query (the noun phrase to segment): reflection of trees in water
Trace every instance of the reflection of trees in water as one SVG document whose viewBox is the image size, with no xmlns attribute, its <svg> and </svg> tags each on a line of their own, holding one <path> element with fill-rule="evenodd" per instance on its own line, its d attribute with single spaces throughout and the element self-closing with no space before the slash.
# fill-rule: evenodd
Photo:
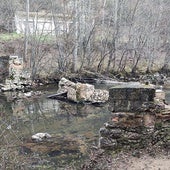
<svg viewBox="0 0 170 170">
<path fill-rule="evenodd" d="M 102 125 L 106 121 L 107 117 L 103 116 L 108 112 L 107 106 L 101 107 L 96 107 L 92 105 L 84 104 L 76 104 L 54 100 L 44 98 L 31 100 L 33 99 L 28 99 L 22 100 L 15 100 L 11 105 L 11 109 L 10 113 L 13 113 L 11 116 L 12 123 L 20 134 L 18 135 L 22 137 L 30 136 L 38 132 L 59 133 L 69 134 L 73 132 L 77 134 L 82 132 L 87 133 L 84 131 L 95 131 L 95 127 Z"/>
<path fill-rule="evenodd" d="M 107 111 L 107 107 L 97 107 L 90 105 L 80 105 L 62 102 L 58 102 L 57 100 L 41 99 L 31 101 L 30 99 L 26 100 L 15 100 L 12 104 L 10 102 L 8 118 L 5 114 L 4 120 L 0 119 L 0 135 L 4 135 L 0 143 L 1 145 L 3 141 L 3 148 L 9 145 L 15 148 L 26 139 L 30 139 L 32 134 L 39 132 L 46 132 L 51 134 L 55 136 L 56 135 L 60 134 L 68 136 L 77 137 L 77 136 L 84 140 L 85 139 L 94 139 L 95 129 L 97 134 L 97 132 L 100 126 L 108 119 L 105 115 Z M 5 150 L 7 157 L 10 156 L 10 151 Z M 0 147 L 0 154 L 2 153 L 2 149 Z M 9 124 L 11 126 L 11 130 L 10 128 Z"/>
<path fill-rule="evenodd" d="M 11 102 L 7 101 L 7 99 L 4 95 L 0 95 L 0 115 L 1 117 L 8 116 L 12 114 L 12 111 Z"/>
<path fill-rule="evenodd" d="M 56 105 L 54 103 L 50 103 L 46 100 L 39 101 L 37 100 L 32 101 L 16 101 L 20 103 L 18 103 L 15 103 L 15 110 L 17 110 L 20 108 L 25 108 L 22 110 L 20 110 L 21 119 L 22 119 L 24 123 L 25 121 L 24 126 L 28 128 L 30 132 L 31 133 L 35 133 L 38 125 L 41 124 L 41 130 L 44 131 L 46 130 L 46 126 L 51 122 L 51 118 L 55 117 L 54 116 L 54 114 L 57 110 L 57 102 Z M 19 104 L 19 108 L 18 105 L 18 104 Z M 38 129 L 40 129 L 39 127 Z"/>
</svg>

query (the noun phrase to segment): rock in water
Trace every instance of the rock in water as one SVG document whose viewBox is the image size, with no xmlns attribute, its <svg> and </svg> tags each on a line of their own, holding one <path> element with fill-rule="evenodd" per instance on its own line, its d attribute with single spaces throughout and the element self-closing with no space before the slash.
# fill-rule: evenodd
<svg viewBox="0 0 170 170">
<path fill-rule="evenodd" d="M 79 83 L 77 83 L 76 86 L 76 92 L 77 100 L 80 101 L 91 101 L 92 100 L 92 96 L 95 90 L 94 85 Z"/>
<path fill-rule="evenodd" d="M 32 140 L 39 142 L 45 139 L 50 138 L 51 138 L 51 135 L 47 133 L 38 133 L 34 135 L 32 135 L 31 139 L 32 137 Z"/>
<path fill-rule="evenodd" d="M 62 78 L 59 83 L 59 90 L 58 88 L 57 94 L 61 94 L 66 93 L 67 99 L 71 101 L 78 102 L 84 102 L 99 103 L 103 103 L 108 101 L 109 96 L 109 92 L 106 90 L 99 89 L 95 89 L 94 85 L 89 84 L 85 83 L 77 83 L 71 82 L 71 81 L 64 78 Z"/>
</svg>

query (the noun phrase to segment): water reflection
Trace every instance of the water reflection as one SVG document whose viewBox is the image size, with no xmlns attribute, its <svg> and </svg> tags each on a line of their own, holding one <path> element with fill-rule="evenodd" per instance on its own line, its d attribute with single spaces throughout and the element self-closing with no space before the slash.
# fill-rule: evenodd
<svg viewBox="0 0 170 170">
<path fill-rule="evenodd" d="M 1 142 L 0 141 L 1 148 L 5 147 L 9 144 L 15 146 L 20 146 L 25 147 L 27 151 L 30 149 L 29 146 L 33 146 L 33 151 L 38 151 L 35 153 L 41 156 L 39 150 L 46 155 L 45 159 L 48 159 L 49 162 L 53 162 L 56 167 L 59 163 L 65 165 L 69 162 L 71 162 L 78 158 L 83 157 L 81 156 L 87 152 L 82 152 L 82 148 L 87 149 L 88 147 L 77 147 L 81 150 L 77 151 L 70 150 L 65 148 L 64 152 L 60 151 L 64 146 L 68 146 L 68 148 L 76 148 L 80 142 L 82 146 L 85 146 L 89 144 L 97 144 L 98 140 L 98 131 L 101 126 L 109 119 L 110 113 L 107 104 L 101 107 L 97 107 L 92 105 L 80 105 L 63 102 L 46 98 L 51 91 L 47 91 L 49 92 L 41 98 L 36 98 L 32 99 L 28 98 L 24 99 L 17 99 L 16 96 L 18 94 L 10 92 L 1 95 L 1 110 L 3 111 L 4 115 L 0 117 L 0 121 L 1 125 L 0 130 L 0 134 L 3 135 Z M 46 132 L 52 135 L 56 141 L 56 142 L 50 144 L 61 146 L 58 150 L 54 150 L 54 153 L 51 149 L 49 154 L 45 154 L 48 152 L 43 152 L 45 147 L 42 144 L 40 150 L 39 145 L 33 144 L 30 140 L 32 135 L 39 132 Z M 30 158 L 34 156 L 33 152 L 25 153 L 30 154 L 29 156 Z M 25 150 L 22 153 L 20 148 L 18 154 L 24 154 Z M 12 129 L 6 129 L 9 125 Z M 65 152 L 67 156 L 64 156 Z M 39 162 L 35 164 L 39 165 Z M 28 158 L 26 155 L 24 157 Z"/>
<path fill-rule="evenodd" d="M 165 94 L 165 99 L 169 105 L 170 103 L 170 89 L 166 89 L 168 88 L 164 89 L 166 96 Z"/>
<path fill-rule="evenodd" d="M 49 164 L 54 163 L 54 169 L 58 166 L 64 166 L 69 163 L 79 160 L 83 157 L 82 154 L 86 153 L 89 145 L 98 143 L 98 130 L 102 127 L 104 123 L 110 120 L 110 113 L 108 110 L 108 104 L 101 106 L 103 107 L 98 107 L 91 105 L 80 105 L 72 104 L 46 98 L 50 93 L 54 93 L 56 90 L 56 88 L 49 88 L 47 93 L 43 97 L 31 99 L 27 98 L 18 100 L 16 97 L 17 94 L 12 92 L 1 94 L 0 99 L 0 133 L 1 137 L 0 146 L 0 154 L 5 152 L 11 154 L 12 152 L 16 154 L 15 157 L 21 161 L 20 158 L 21 156 L 24 161 L 27 160 L 28 164 L 23 164 L 26 166 L 34 164 L 36 167 L 41 164 Z M 42 158 L 38 147 L 38 151 L 36 144 L 32 144 L 30 140 L 32 135 L 39 132 L 46 132 L 52 135 L 56 141 L 56 143 L 52 141 L 53 147 L 55 143 L 61 148 L 54 150 L 50 150 L 50 154 L 47 154 Z M 37 150 L 36 155 L 32 152 L 28 153 L 24 150 L 19 149 L 18 146 L 24 146 L 27 150 L 29 149 L 28 145 L 33 146 L 34 150 L 33 151 Z M 79 152 L 65 149 L 64 152 L 60 151 L 65 146 L 74 148 L 79 144 L 83 147 L 78 147 Z M 149 119 L 146 114 L 145 119 L 145 124 L 149 126 L 153 124 L 153 119 Z M 166 99 L 169 104 L 170 102 L 170 92 L 166 89 Z M 18 152 L 12 150 L 7 151 L 8 146 L 12 146 L 13 149 L 17 149 Z M 41 153 L 45 150 L 43 145 L 40 145 L 43 150 Z M 27 153 L 26 156 L 22 154 Z M 10 155 L 8 159 L 10 161 Z M 85 149 L 86 151 L 82 150 Z"/>
</svg>

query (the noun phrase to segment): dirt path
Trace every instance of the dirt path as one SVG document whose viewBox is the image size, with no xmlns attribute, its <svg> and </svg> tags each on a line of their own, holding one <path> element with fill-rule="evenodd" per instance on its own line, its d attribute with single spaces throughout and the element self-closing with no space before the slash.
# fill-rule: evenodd
<svg viewBox="0 0 170 170">
<path fill-rule="evenodd" d="M 126 157 L 126 159 L 125 160 L 121 160 L 114 164 L 113 165 L 111 169 L 114 170 L 170 170 L 170 156 L 158 156 L 155 158 L 151 157 L 147 155 L 145 155 L 140 158 L 132 157 Z"/>
<path fill-rule="evenodd" d="M 149 151 L 126 151 L 128 152 L 123 151 L 115 155 L 112 153 L 108 154 L 101 151 L 97 151 L 93 156 L 92 155 L 90 161 L 85 164 L 82 169 L 83 170 L 170 170 L 170 151 L 166 149 L 161 151 L 159 150 L 158 152 L 155 148 L 155 150 Z"/>
<path fill-rule="evenodd" d="M 153 150 L 149 153 L 150 152 L 141 151 L 143 152 L 138 151 L 133 153 L 131 152 L 127 153 L 123 152 L 118 154 L 112 161 L 112 163 L 109 170 L 170 170 L 170 151 L 167 149 L 160 151 L 161 150 L 157 151 L 155 150 L 157 149 Z"/>
</svg>

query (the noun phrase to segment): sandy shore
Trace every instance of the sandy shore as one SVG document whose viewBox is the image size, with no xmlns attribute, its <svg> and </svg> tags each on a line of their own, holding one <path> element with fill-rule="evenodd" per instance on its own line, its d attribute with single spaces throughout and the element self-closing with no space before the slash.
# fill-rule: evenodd
<svg viewBox="0 0 170 170">
<path fill-rule="evenodd" d="M 92 154 L 90 160 L 84 164 L 84 165 L 81 170 L 170 170 L 170 150 L 168 149 L 161 150 L 155 148 L 154 150 L 153 148 L 149 151 L 144 150 L 132 151 L 123 151 L 116 154 L 111 153 L 113 152 L 107 153 L 103 151 L 98 151 Z"/>
<path fill-rule="evenodd" d="M 127 155 L 124 155 L 122 159 L 121 157 L 121 160 L 118 159 L 113 161 L 112 164 L 113 165 L 109 168 L 107 169 L 114 170 L 170 170 L 170 155 L 159 155 L 155 157 L 152 157 L 148 155 L 144 155 L 139 158 Z"/>
</svg>

